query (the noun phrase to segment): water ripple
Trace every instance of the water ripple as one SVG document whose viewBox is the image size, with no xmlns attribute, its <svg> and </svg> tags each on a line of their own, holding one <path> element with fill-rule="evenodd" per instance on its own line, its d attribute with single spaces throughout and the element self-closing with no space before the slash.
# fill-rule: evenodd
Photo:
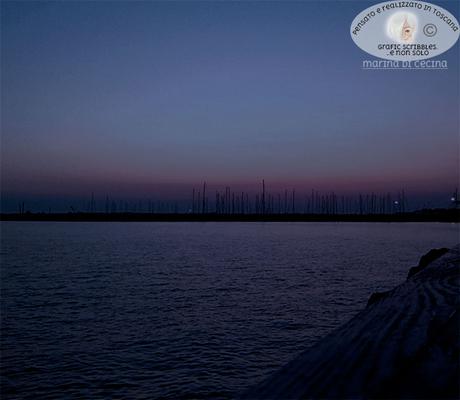
<svg viewBox="0 0 460 400">
<path fill-rule="evenodd" d="M 433 247 L 454 245 L 457 239 L 457 226 L 446 224 L 228 223 L 2 223 L 1 303 L 2 399 L 102 398 L 227 399 L 279 367 L 363 308 L 371 291 L 390 289 L 406 278 L 408 268 L 416 264 L 420 255 Z"/>
</svg>

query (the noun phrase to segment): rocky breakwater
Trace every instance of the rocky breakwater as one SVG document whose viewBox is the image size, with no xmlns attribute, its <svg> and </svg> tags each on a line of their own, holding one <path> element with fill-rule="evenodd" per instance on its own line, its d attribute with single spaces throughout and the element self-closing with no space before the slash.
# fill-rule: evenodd
<svg viewBox="0 0 460 400">
<path fill-rule="evenodd" d="M 405 282 L 388 292 L 376 293 L 370 297 L 367 307 L 344 325 L 315 344 L 265 381 L 248 390 L 240 397 L 255 399 L 297 399 L 301 398 L 324 399 L 338 398 L 355 399 L 369 398 L 414 399 L 430 398 L 435 399 L 460 397 L 459 381 L 460 295 L 460 245 L 450 249 L 434 249 L 421 258 L 419 265 L 411 269 Z"/>
</svg>

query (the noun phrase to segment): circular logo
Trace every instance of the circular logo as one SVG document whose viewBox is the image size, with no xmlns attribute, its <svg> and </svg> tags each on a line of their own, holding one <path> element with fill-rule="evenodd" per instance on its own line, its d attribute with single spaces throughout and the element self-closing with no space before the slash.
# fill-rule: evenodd
<svg viewBox="0 0 460 400">
<path fill-rule="evenodd" d="M 425 25 L 423 29 L 423 33 L 428 37 L 432 37 L 436 35 L 437 31 L 437 26 L 431 23 L 429 23 Z"/>
<path fill-rule="evenodd" d="M 460 35 L 460 25 L 456 17 L 447 10 L 437 5 L 423 1 L 410 1 L 389 0 L 376 4 L 361 11 L 354 19 L 350 27 L 351 36 L 356 45 L 364 51 L 373 56 L 392 61 L 412 61 L 428 59 L 441 55 L 452 47 L 457 41 Z"/>
</svg>

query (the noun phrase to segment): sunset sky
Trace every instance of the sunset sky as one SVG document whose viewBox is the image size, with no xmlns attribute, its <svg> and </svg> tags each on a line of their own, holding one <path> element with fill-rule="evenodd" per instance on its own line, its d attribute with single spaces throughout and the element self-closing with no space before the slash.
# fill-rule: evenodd
<svg viewBox="0 0 460 400">
<path fill-rule="evenodd" d="M 354 45 L 349 33 L 351 21 L 358 13 L 376 2 L 351 1 L 251 2 L 23 2 L 1 2 L 2 168 L 2 198 L 4 210 L 16 207 L 17 200 L 58 199 L 62 202 L 108 194 L 120 198 L 189 196 L 190 188 L 203 182 L 245 188 L 258 185 L 264 177 L 274 190 L 289 187 L 345 192 L 362 191 L 396 191 L 402 188 L 415 196 L 435 199 L 448 198 L 458 184 L 459 82 L 458 44 L 437 58 L 448 61 L 448 70 L 402 71 L 362 70 L 362 60 L 373 58 Z M 436 2 L 458 18 L 459 1 Z"/>
</svg>

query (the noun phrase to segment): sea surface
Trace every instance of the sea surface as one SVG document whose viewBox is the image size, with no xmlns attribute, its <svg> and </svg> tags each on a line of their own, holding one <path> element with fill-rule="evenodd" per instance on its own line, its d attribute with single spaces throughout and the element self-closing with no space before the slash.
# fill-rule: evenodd
<svg viewBox="0 0 460 400">
<path fill-rule="evenodd" d="M 393 288 L 404 280 L 410 267 L 415 266 L 422 255 L 434 247 L 449 247 L 459 242 L 459 226 L 454 224 L 421 223 L 92 223 L 2 222 L 1 228 L 1 399 L 94 398 L 145 398 L 194 399 L 231 398 L 262 379 L 364 308 L 371 292 Z"/>
</svg>

